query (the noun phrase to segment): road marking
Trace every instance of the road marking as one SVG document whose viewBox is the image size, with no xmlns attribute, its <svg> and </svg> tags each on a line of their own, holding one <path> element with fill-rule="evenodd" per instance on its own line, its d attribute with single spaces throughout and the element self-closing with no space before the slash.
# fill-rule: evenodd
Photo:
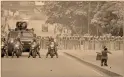
<svg viewBox="0 0 124 77">
<path fill-rule="evenodd" d="M 101 76 L 104 76 L 98 72 L 94 70 L 91 71 L 93 71 Z"/>
</svg>

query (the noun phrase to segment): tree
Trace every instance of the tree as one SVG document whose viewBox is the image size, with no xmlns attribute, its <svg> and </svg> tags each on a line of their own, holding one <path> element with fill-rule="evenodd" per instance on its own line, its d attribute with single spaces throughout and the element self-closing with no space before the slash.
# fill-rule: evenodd
<svg viewBox="0 0 124 77">
<path fill-rule="evenodd" d="M 123 13 L 124 13 L 122 9 L 118 9 L 124 7 L 123 4 L 124 2 L 116 2 L 98 1 L 90 2 L 90 9 L 88 5 L 89 1 L 74 1 L 76 2 L 70 1 L 63 1 L 65 2 L 57 1 L 52 1 L 48 2 L 44 2 L 44 7 L 43 9 L 48 18 L 46 22 L 47 23 L 53 24 L 56 23 L 62 24 L 62 25 L 71 29 L 74 34 L 83 34 L 87 33 L 88 25 L 88 15 L 91 15 L 89 16 L 91 20 L 90 27 L 90 33 L 93 34 L 100 33 L 101 35 L 105 33 L 111 33 L 113 35 L 119 35 L 119 31 L 121 30 L 123 24 L 120 24 L 121 21 L 122 23 Z M 88 9 L 90 10 L 88 13 Z"/>
<path fill-rule="evenodd" d="M 122 20 L 124 16 L 123 15 L 122 13 L 124 13 L 124 10 L 123 10 L 119 8 L 124 8 L 124 2 L 107 2 L 99 9 L 101 10 L 98 10 L 94 16 L 94 18 L 92 20 L 93 24 L 96 23 L 94 24 L 98 24 L 96 25 L 103 29 L 103 33 L 107 32 L 105 33 L 111 33 L 111 34 L 116 36 L 119 35 L 120 35 L 120 31 L 123 26 L 123 20 Z"/>
<path fill-rule="evenodd" d="M 74 33 L 83 34 L 81 33 L 86 33 L 87 31 L 87 27 L 88 23 L 87 25 L 88 21 L 87 17 L 88 7 L 88 2 L 84 1 L 86 2 L 78 1 L 75 2 L 71 1 L 67 1 L 61 2 L 55 1 L 57 2 L 45 2 L 44 9 L 45 12 L 48 17 L 48 20 L 46 22 L 51 24 L 58 23 L 63 25 L 64 26 L 69 27 L 72 31 Z M 97 7 L 93 5 L 97 3 L 95 2 L 93 2 L 91 6 L 92 7 Z M 90 9 L 93 10 L 94 10 L 94 8 Z"/>
</svg>

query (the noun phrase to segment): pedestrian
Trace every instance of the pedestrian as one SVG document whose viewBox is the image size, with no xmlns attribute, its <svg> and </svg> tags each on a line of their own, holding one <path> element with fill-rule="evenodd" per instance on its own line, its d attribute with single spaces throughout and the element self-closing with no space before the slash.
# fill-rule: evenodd
<svg viewBox="0 0 124 77">
<path fill-rule="evenodd" d="M 104 46 L 104 49 L 101 53 L 101 65 L 102 67 L 104 63 L 104 66 L 108 66 L 107 62 L 108 60 L 108 53 L 111 54 L 113 54 L 107 50 L 106 46 Z"/>
</svg>

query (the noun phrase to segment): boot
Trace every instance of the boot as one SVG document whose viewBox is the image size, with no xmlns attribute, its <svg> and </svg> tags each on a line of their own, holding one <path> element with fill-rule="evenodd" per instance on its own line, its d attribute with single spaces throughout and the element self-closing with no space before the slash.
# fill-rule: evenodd
<svg viewBox="0 0 124 77">
<path fill-rule="evenodd" d="M 30 58 L 30 56 L 27 57 Z"/>
<path fill-rule="evenodd" d="M 103 64 L 100 65 L 103 66 Z"/>
<path fill-rule="evenodd" d="M 104 64 L 104 66 L 109 66 L 106 64 Z"/>
</svg>

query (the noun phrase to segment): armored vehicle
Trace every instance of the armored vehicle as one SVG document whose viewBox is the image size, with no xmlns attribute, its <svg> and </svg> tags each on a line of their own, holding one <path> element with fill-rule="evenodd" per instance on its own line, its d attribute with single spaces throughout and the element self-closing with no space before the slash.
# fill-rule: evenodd
<svg viewBox="0 0 124 77">
<path fill-rule="evenodd" d="M 22 51 L 27 52 L 28 51 L 29 52 L 31 44 L 34 38 L 36 38 L 36 35 L 31 31 L 26 31 L 28 30 L 24 31 L 21 33 L 20 41 L 22 42 L 24 50 Z"/>
<path fill-rule="evenodd" d="M 13 47 L 13 43 L 16 38 L 20 38 L 20 40 L 23 46 L 23 52 L 29 52 L 31 44 L 34 38 L 35 38 L 40 41 L 40 37 L 39 39 L 40 36 L 36 36 L 35 32 L 34 34 L 34 29 L 33 28 L 31 29 L 27 29 L 27 23 L 25 22 L 18 22 L 16 23 L 16 27 L 17 28 L 8 30 L 10 31 L 8 35 L 8 47 L 9 45 L 8 49 L 8 53 L 10 57 L 12 55 Z M 40 43 L 39 45 L 41 45 Z"/>
</svg>

